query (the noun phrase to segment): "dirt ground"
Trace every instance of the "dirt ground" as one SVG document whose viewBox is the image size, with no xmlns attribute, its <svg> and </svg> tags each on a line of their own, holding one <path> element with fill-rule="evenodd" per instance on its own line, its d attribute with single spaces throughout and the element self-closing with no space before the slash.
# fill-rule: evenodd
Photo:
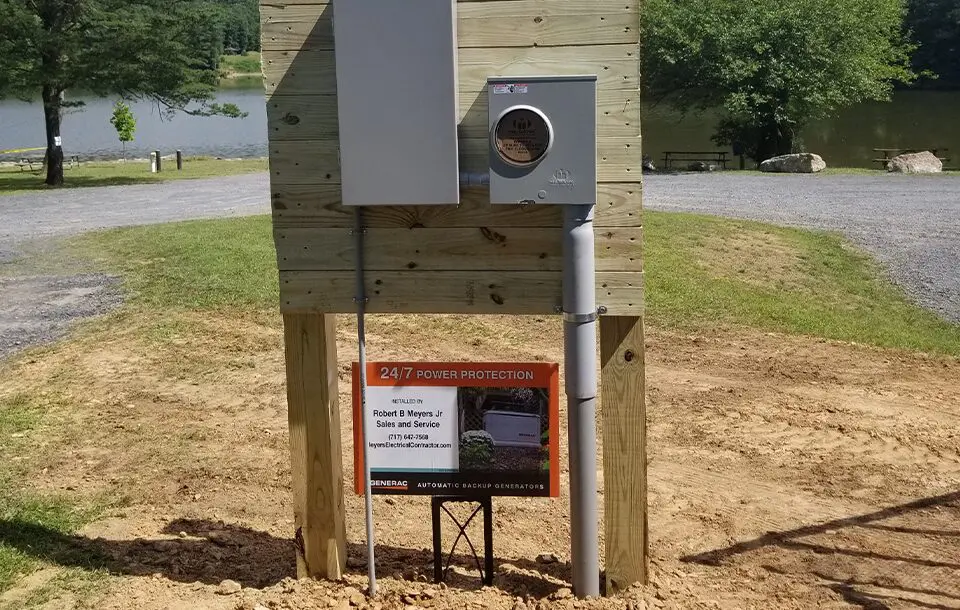
<svg viewBox="0 0 960 610">
<path fill-rule="evenodd" d="M 380 607 L 495 608 L 960 608 L 960 362 L 956 360 L 733 329 L 693 335 L 647 327 L 650 584 L 611 598 L 577 601 L 569 598 L 569 503 L 565 468 L 560 499 L 494 498 L 496 570 L 494 587 L 482 588 L 466 554 L 458 556 L 445 587 L 426 582 L 431 572 L 429 499 L 376 497 Z M 123 506 L 65 542 L 83 552 L 106 555 L 111 575 L 91 605 L 99 610 L 319 608 L 348 608 L 366 584 L 363 501 L 352 493 L 349 362 L 356 357 L 355 328 L 349 316 L 339 321 L 340 392 L 350 560 L 344 583 L 296 581 L 282 343 L 277 314 L 221 313 L 153 319 L 123 313 L 77 339 L 0 366 L 0 392 L 46 392 L 51 399 L 48 423 L 28 441 L 33 487 L 83 496 L 123 493 Z M 370 359 L 561 360 L 561 329 L 556 319 L 376 316 L 368 324 Z M 57 574 L 54 568 L 34 574 L 0 600 L 11 605 Z M 68 595 L 47 606 L 71 608 L 77 601 Z M 235 580 L 243 589 L 229 594 L 221 582 Z M 68 566 L 74 554 L 64 553 L 53 562 Z M 555 553 L 557 562 L 537 562 L 542 553 Z"/>
</svg>

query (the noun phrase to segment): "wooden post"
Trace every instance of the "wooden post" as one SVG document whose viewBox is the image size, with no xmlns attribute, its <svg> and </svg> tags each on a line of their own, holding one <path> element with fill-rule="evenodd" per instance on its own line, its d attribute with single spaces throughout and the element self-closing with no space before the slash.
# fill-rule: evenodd
<svg viewBox="0 0 960 610">
<path fill-rule="evenodd" d="M 643 321 L 641 317 L 623 316 L 602 316 L 600 320 L 601 382 L 601 401 L 603 449 L 606 588 L 609 596 L 636 583 L 647 584 L 647 524 L 646 430 Z"/>
<path fill-rule="evenodd" d="M 182 170 L 183 166 L 182 151 L 178 149 L 177 151 L 176 149 L 176 163 L 177 169 L 178 171 Z"/>
<path fill-rule="evenodd" d="M 154 152 L 154 153 L 156 161 L 156 171 L 159 172 L 161 171 L 161 154 L 159 150 L 155 151 Z"/>
<path fill-rule="evenodd" d="M 331 314 L 283 314 L 284 322 L 288 404 L 298 577 L 340 579 L 345 568 L 346 553 L 345 520 L 339 414 L 335 316 Z"/>
</svg>

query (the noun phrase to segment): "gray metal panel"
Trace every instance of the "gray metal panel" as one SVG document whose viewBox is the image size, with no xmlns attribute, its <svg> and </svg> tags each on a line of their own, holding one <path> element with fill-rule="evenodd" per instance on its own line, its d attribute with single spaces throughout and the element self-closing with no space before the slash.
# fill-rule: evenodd
<svg viewBox="0 0 960 610">
<path fill-rule="evenodd" d="M 334 0 L 334 28 L 343 204 L 351 205 L 459 204 L 458 145 L 457 141 L 456 12 L 455 0 Z"/>
<path fill-rule="evenodd" d="M 550 76 L 496 77 L 488 78 L 490 147 L 490 182 L 491 204 L 514 204 L 521 202 L 544 204 L 596 204 L 597 158 L 596 112 L 596 75 L 577 76 Z M 548 118 L 553 134 L 553 141 L 548 152 L 532 167 L 517 167 L 503 161 L 496 148 L 493 135 L 499 116 L 513 106 L 531 106 Z"/>
</svg>

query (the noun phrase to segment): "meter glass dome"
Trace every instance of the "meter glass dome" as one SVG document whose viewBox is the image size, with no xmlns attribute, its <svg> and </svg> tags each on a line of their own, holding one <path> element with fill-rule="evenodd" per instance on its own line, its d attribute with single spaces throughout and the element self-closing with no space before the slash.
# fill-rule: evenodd
<svg viewBox="0 0 960 610">
<path fill-rule="evenodd" d="M 526 107 L 517 107 L 504 113 L 497 123 L 494 132 L 495 148 L 503 160 L 515 166 L 527 166 L 535 164 L 543 158 L 549 150 L 552 140 L 552 130 L 549 122 L 545 116 L 534 108 Z"/>
</svg>

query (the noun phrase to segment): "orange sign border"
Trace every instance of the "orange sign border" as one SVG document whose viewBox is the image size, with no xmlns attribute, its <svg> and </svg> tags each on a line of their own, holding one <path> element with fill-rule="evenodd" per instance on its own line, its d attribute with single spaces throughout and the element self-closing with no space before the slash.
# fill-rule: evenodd
<svg viewBox="0 0 960 610">
<path fill-rule="evenodd" d="M 555 498 L 560 496 L 559 415 L 559 364 L 539 362 L 437 362 L 380 361 L 367 363 L 367 386 L 394 386 L 495 387 L 545 387 L 549 389 L 548 411 L 549 447 L 549 497 Z M 365 489 L 363 451 L 363 440 L 359 369 L 359 362 L 352 362 L 352 398 L 354 461 L 354 490 L 357 495 L 364 495 Z M 472 379 L 447 379 L 442 378 L 417 379 L 413 372 L 418 370 L 434 372 L 447 371 L 459 373 L 463 371 L 503 371 L 508 372 L 533 371 L 533 379 L 486 380 Z M 398 375 L 394 376 L 382 376 L 382 366 L 391 371 L 396 367 Z"/>
</svg>

